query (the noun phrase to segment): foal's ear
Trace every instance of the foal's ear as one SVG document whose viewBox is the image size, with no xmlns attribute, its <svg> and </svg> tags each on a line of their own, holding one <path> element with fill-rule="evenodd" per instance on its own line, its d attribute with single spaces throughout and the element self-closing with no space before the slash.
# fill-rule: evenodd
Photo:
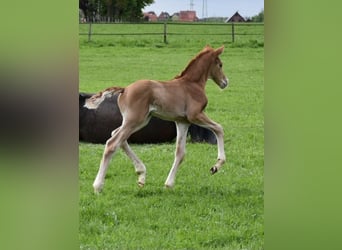
<svg viewBox="0 0 342 250">
<path fill-rule="evenodd" d="M 223 54 L 224 49 L 224 45 L 221 46 L 221 47 L 215 50 L 215 53 L 218 57 L 222 52 Z"/>
<path fill-rule="evenodd" d="M 213 49 L 211 47 L 208 43 L 203 49 L 202 51 L 211 50 Z"/>
</svg>

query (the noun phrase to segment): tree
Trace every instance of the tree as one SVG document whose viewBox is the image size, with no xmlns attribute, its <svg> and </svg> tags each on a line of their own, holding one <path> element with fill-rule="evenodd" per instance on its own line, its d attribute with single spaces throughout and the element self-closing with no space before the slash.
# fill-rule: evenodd
<svg viewBox="0 0 342 250">
<path fill-rule="evenodd" d="M 105 19 L 111 21 L 115 20 L 128 21 L 134 21 L 141 20 L 142 16 L 142 9 L 146 6 L 152 4 L 155 0 L 79 0 L 79 5 L 86 15 L 88 19 L 94 18 L 94 15 L 101 17 L 105 17 Z"/>
<path fill-rule="evenodd" d="M 264 11 L 262 8 L 262 10 L 259 14 L 252 17 L 252 22 L 264 22 Z"/>
</svg>

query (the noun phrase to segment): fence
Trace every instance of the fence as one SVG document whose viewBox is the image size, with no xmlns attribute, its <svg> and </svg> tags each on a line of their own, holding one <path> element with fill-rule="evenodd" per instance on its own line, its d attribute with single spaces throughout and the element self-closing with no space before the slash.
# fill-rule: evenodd
<svg viewBox="0 0 342 250">
<path fill-rule="evenodd" d="M 165 23 L 157 22 L 155 23 L 88 23 L 80 24 L 80 31 L 79 36 L 88 36 L 88 42 L 92 41 L 94 36 L 115 36 L 119 37 L 130 36 L 137 36 L 160 37 L 160 41 L 168 44 L 171 38 L 185 36 L 189 37 L 200 36 L 204 37 L 207 36 L 217 37 L 218 36 L 223 37 L 233 43 L 240 37 L 257 38 L 256 40 L 263 40 L 264 36 L 264 23 L 187 23 L 167 22 Z"/>
</svg>

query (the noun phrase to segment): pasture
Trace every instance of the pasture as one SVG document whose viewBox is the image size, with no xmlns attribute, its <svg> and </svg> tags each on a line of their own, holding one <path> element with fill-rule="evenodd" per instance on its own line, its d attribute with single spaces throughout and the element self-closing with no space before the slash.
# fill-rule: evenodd
<svg viewBox="0 0 342 250">
<path fill-rule="evenodd" d="M 133 150 L 147 166 L 147 177 L 145 187 L 140 189 L 136 183 L 137 179 L 133 165 L 120 149 L 110 164 L 103 192 L 98 196 L 93 193 L 92 184 L 97 173 L 104 146 L 85 143 L 79 143 L 79 236 L 81 249 L 264 249 L 264 194 L 263 189 L 264 151 L 264 87 L 263 83 L 264 63 L 263 39 L 245 40 L 232 44 L 228 37 L 214 36 L 177 36 L 167 44 L 162 44 L 162 37 L 118 36 L 97 36 L 88 44 L 86 36 L 80 36 L 79 63 L 79 89 L 83 92 L 97 92 L 111 86 L 125 86 L 138 79 L 169 80 L 182 71 L 189 61 L 207 44 L 217 48 L 223 44 L 227 47 L 220 57 L 223 62 L 224 73 L 230 78 L 230 86 L 222 91 L 210 79 L 207 84 L 206 91 L 209 101 L 206 111 L 209 117 L 223 126 L 225 133 L 225 147 L 227 162 L 219 172 L 210 176 L 209 168 L 216 162 L 217 152 L 217 145 L 187 143 L 185 159 L 177 174 L 175 187 L 171 190 L 165 189 L 164 184 L 174 158 L 175 142 L 156 145 L 131 145 Z M 109 29 L 108 25 L 99 25 L 99 29 Z"/>
</svg>

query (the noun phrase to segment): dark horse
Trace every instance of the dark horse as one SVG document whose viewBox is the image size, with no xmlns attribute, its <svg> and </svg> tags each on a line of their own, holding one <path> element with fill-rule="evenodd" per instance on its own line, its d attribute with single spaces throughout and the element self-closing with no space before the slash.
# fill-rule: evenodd
<svg viewBox="0 0 342 250">
<path fill-rule="evenodd" d="M 86 100 L 95 94 L 87 93 L 79 93 L 79 140 L 82 141 L 94 143 L 100 143 L 104 144 L 111 136 L 111 132 L 117 128 L 122 124 L 122 117 L 117 102 L 118 94 L 114 94 L 105 98 L 103 102 L 99 105 L 97 109 L 89 109 L 84 106 Z M 133 134 L 128 138 L 128 142 L 133 143 L 159 143 L 170 142 L 174 140 L 177 134 L 176 131 L 176 126 L 174 122 L 163 120 L 156 117 L 152 117 L 148 125 Z M 192 142 L 206 142 L 212 144 L 216 144 L 216 137 L 210 130 L 194 125 L 190 125 L 189 132 Z"/>
</svg>

